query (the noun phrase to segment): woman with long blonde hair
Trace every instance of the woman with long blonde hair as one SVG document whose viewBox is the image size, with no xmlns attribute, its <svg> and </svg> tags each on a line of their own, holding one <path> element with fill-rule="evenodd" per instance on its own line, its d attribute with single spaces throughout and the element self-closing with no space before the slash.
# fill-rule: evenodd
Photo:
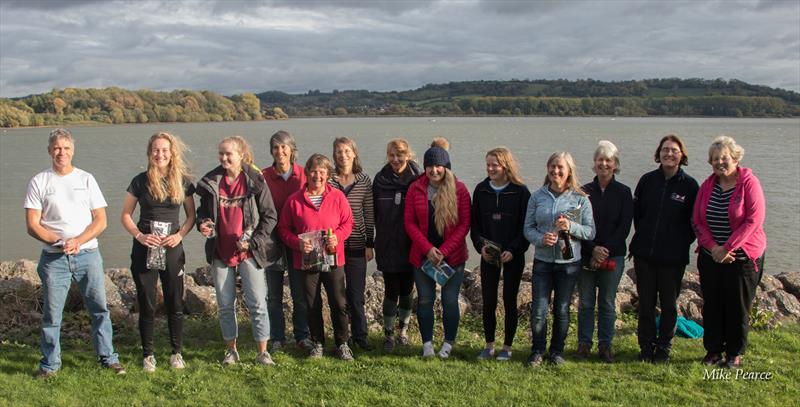
<svg viewBox="0 0 800 407">
<path fill-rule="evenodd" d="M 170 367 L 182 370 L 185 366 L 182 356 L 183 294 L 183 269 L 185 258 L 182 243 L 183 237 L 190 232 L 195 220 L 194 187 L 190 180 L 183 156 L 186 147 L 178 137 L 166 132 L 158 132 L 149 139 L 147 150 L 148 163 L 147 170 L 135 176 L 128 187 L 121 216 L 122 225 L 134 239 L 131 255 L 131 270 L 137 290 L 137 299 L 139 307 L 139 327 L 143 350 L 143 369 L 148 373 L 156 370 L 156 362 L 153 344 L 154 318 L 156 303 L 156 284 L 161 280 L 164 301 L 168 316 L 168 325 L 172 350 Z M 164 269 L 150 269 L 147 262 L 148 248 L 165 247 L 165 258 Z M 169 232 L 165 235 L 153 232 L 151 222 L 169 222 Z M 134 223 L 132 218 L 137 204 L 141 206 L 139 222 Z M 184 224 L 178 223 L 181 206 L 185 213 Z"/>
<path fill-rule="evenodd" d="M 408 260 L 415 268 L 414 277 L 419 296 L 418 310 L 417 315 L 423 343 L 423 358 L 434 357 L 433 337 L 434 317 L 433 306 L 435 295 L 436 282 L 423 271 L 421 267 L 440 266 L 445 262 L 450 265 L 455 272 L 442 287 L 441 296 L 443 311 L 444 341 L 438 354 L 443 359 L 449 357 L 455 341 L 460 318 L 458 299 L 464 275 L 464 265 L 468 257 L 465 239 L 470 227 L 470 200 L 469 193 L 463 183 L 457 180 L 450 169 L 449 153 L 441 147 L 430 147 L 424 155 L 425 174 L 412 183 L 408 190 L 404 216 L 406 231 L 412 242 Z"/>
<path fill-rule="evenodd" d="M 549 354 L 549 362 L 554 365 L 564 364 L 563 352 L 569 325 L 569 308 L 572 294 L 580 268 L 581 250 L 581 240 L 593 240 L 595 233 L 592 206 L 579 184 L 575 163 L 569 152 L 555 152 L 547 160 L 547 174 L 543 186 L 532 194 L 528 204 L 523 230 L 526 237 L 535 247 L 533 269 L 533 303 L 531 312 L 532 352 L 526 362 L 526 366 L 537 366 L 542 363 L 546 346 L 547 316 L 551 295 L 553 295 L 553 326 Z"/>
<path fill-rule="evenodd" d="M 517 298 L 523 270 L 525 265 L 525 254 L 530 244 L 525 238 L 522 227 L 530 197 L 530 193 L 520 177 L 517 163 L 510 150 L 504 147 L 499 147 L 491 150 L 485 155 L 487 178 L 476 186 L 473 195 L 472 215 L 470 236 L 475 250 L 481 254 L 480 270 L 483 304 L 482 316 L 486 346 L 478 357 L 484 361 L 495 357 L 496 312 L 499 283 L 502 275 L 503 282 L 503 298 L 505 313 L 505 336 L 503 346 L 496 359 L 500 361 L 511 360 L 512 345 L 518 323 Z"/>
</svg>

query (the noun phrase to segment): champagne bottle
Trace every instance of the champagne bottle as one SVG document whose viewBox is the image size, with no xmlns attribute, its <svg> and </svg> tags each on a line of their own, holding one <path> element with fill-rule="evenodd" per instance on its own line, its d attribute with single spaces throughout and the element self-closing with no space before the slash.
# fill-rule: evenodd
<svg viewBox="0 0 800 407">
<path fill-rule="evenodd" d="M 337 267 L 337 249 L 335 245 L 327 244 L 325 248 L 326 254 L 326 263 L 330 265 L 332 269 L 333 268 Z M 328 242 L 332 238 L 333 234 L 332 228 L 329 228 L 327 231 Z"/>
<path fill-rule="evenodd" d="M 561 247 L 562 259 L 569 260 L 573 259 L 574 255 L 573 250 L 571 244 L 571 237 L 568 231 L 564 230 L 560 230 L 558 233 L 558 236 L 561 241 L 562 246 Z M 559 219 L 564 217 L 563 214 L 559 216 Z"/>
</svg>

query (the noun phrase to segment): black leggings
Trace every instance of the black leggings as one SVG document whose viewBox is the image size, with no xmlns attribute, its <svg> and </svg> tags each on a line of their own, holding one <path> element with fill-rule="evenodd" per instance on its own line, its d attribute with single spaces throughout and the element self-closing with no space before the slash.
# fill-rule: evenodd
<svg viewBox="0 0 800 407">
<path fill-rule="evenodd" d="M 181 352 L 182 348 L 184 276 L 183 268 L 185 263 L 185 256 L 182 244 L 172 248 L 167 248 L 166 255 L 166 270 L 150 270 L 146 268 L 147 247 L 134 240 L 131 256 L 131 270 L 137 291 L 137 299 L 139 310 L 139 327 L 144 357 L 153 355 L 154 319 L 156 307 L 156 285 L 160 278 L 164 302 L 168 317 L 168 326 L 172 350 L 173 354 Z"/>
<path fill-rule="evenodd" d="M 389 273 L 383 273 L 385 289 L 385 295 L 383 305 L 384 316 L 395 317 L 398 309 L 412 310 L 412 298 L 411 296 L 414 285 L 414 280 L 413 273 L 410 268 L 409 272 Z"/>
<path fill-rule="evenodd" d="M 302 270 L 290 270 L 294 273 L 301 273 L 304 293 L 308 307 L 308 319 L 311 337 L 316 342 L 324 345 L 325 339 L 322 306 L 321 286 L 324 285 L 326 290 L 332 323 L 334 331 L 334 339 L 337 347 L 349 340 L 348 317 L 345 282 L 346 280 L 343 266 L 328 272 L 313 272 Z"/>
<path fill-rule="evenodd" d="M 525 264 L 524 254 L 514 257 L 510 262 L 503 264 L 502 274 L 504 283 L 503 288 L 503 299 L 505 314 L 505 334 L 504 345 L 512 346 L 518 323 L 517 300 L 522 275 Z M 496 320 L 496 311 L 498 300 L 498 289 L 501 273 L 497 266 L 488 264 L 482 258 L 481 263 L 481 284 L 483 304 L 482 315 L 486 343 L 495 342 Z"/>
</svg>

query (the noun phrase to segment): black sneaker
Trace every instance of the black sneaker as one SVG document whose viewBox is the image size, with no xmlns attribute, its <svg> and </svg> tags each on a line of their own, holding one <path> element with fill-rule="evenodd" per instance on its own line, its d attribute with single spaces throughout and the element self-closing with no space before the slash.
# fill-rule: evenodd
<svg viewBox="0 0 800 407">
<path fill-rule="evenodd" d="M 665 348 L 657 347 L 652 359 L 652 363 L 657 364 L 665 364 L 669 363 L 670 355 L 670 350 Z"/>
<path fill-rule="evenodd" d="M 562 355 L 558 353 L 554 353 L 549 355 L 549 363 L 554 366 L 560 366 L 566 363 L 566 361 Z"/>
<path fill-rule="evenodd" d="M 533 352 L 527 359 L 525 363 L 526 368 L 527 367 L 537 367 L 541 365 L 543 361 L 543 357 L 541 353 L 535 352 Z"/>
<path fill-rule="evenodd" d="M 723 360 L 722 354 L 715 352 L 708 352 L 702 360 L 701 363 L 706 366 L 712 366 L 720 364 Z"/>
<path fill-rule="evenodd" d="M 653 348 L 649 347 L 645 348 L 641 348 L 638 359 L 642 362 L 648 363 L 652 363 L 653 361 Z"/>
</svg>

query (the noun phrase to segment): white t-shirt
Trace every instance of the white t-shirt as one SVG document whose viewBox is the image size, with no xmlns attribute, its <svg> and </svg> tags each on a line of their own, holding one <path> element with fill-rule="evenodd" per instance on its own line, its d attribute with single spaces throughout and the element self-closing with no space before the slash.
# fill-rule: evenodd
<svg viewBox="0 0 800 407">
<path fill-rule="evenodd" d="M 41 210 L 41 225 L 55 233 L 65 240 L 80 235 L 92 221 L 91 211 L 95 209 L 104 208 L 107 204 L 94 177 L 89 173 L 74 167 L 72 172 L 64 176 L 57 174 L 51 167 L 33 177 L 29 183 L 23 208 Z M 97 239 L 93 239 L 81 245 L 81 249 L 89 249 L 98 247 Z M 45 243 L 44 250 L 52 252 L 57 252 L 61 250 Z"/>
</svg>

